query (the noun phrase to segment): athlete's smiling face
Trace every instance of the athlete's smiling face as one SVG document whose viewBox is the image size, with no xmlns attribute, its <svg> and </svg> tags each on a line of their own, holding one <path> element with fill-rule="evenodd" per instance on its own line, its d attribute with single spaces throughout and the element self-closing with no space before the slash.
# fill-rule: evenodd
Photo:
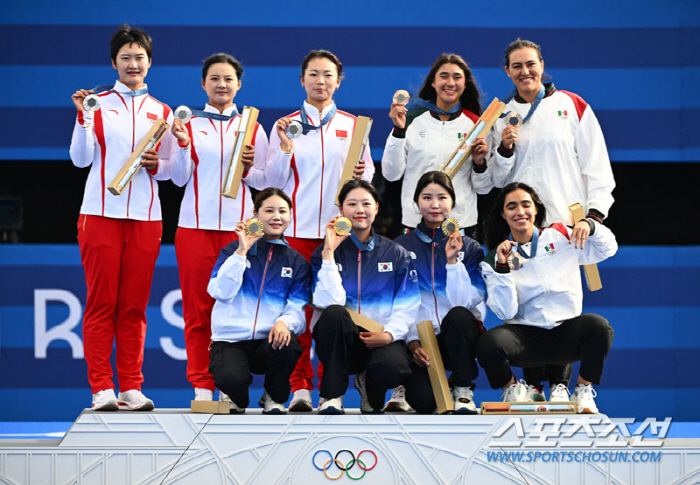
<svg viewBox="0 0 700 485">
<path fill-rule="evenodd" d="M 507 74 L 514 84 L 520 95 L 526 98 L 531 94 L 539 92 L 542 85 L 542 76 L 544 72 L 544 61 L 540 60 L 538 51 L 534 48 L 530 47 L 524 47 L 512 51 L 509 56 L 508 61 L 508 65 L 505 69 Z"/>
<path fill-rule="evenodd" d="M 254 215 L 263 223 L 263 231 L 267 239 L 280 238 L 290 223 L 291 210 L 287 202 L 281 197 L 277 195 L 272 195 L 264 200 L 258 210 L 254 211 Z"/>
<path fill-rule="evenodd" d="M 512 233 L 531 234 L 534 229 L 535 217 L 538 212 L 537 208 L 532 199 L 532 196 L 526 191 L 522 189 L 516 189 L 506 195 L 502 215 L 510 228 Z"/>
<path fill-rule="evenodd" d="M 356 233 L 364 232 L 370 229 L 378 212 L 378 204 L 370 192 L 364 188 L 358 187 L 349 191 L 346 196 L 340 209 L 340 213 L 351 221 L 353 229 Z"/>
<path fill-rule="evenodd" d="M 145 78 L 151 65 L 151 62 L 145 49 L 136 43 L 124 44 L 119 50 L 116 56 L 116 60 L 112 60 L 113 68 L 117 70 L 120 81 L 129 87 L 132 91 L 143 87 Z"/>
<path fill-rule="evenodd" d="M 460 99 L 464 91 L 466 82 L 464 72 L 457 64 L 449 63 L 445 63 L 437 70 L 434 80 L 431 85 L 435 89 L 437 94 L 436 105 L 440 108 L 446 110 L 455 105 Z"/>
</svg>

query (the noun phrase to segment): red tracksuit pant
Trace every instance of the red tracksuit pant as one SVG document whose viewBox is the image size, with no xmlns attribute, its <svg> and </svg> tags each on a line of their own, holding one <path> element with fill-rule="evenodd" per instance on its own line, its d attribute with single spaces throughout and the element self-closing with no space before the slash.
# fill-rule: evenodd
<svg viewBox="0 0 700 485">
<path fill-rule="evenodd" d="M 116 365 L 120 391 L 140 390 L 143 382 L 142 368 L 146 330 L 146 309 L 150 294 L 152 278 L 161 243 L 162 221 L 140 221 L 128 219 L 116 219 L 92 215 L 81 214 L 78 223 L 78 240 L 87 284 L 87 297 L 83 319 L 83 335 L 84 353 L 88 368 L 88 378 L 93 393 L 114 388 L 113 373 L 110 361 L 113 346 L 116 339 Z"/>
<path fill-rule="evenodd" d="M 306 329 L 297 339 L 302 348 L 302 353 L 290 378 L 291 390 L 292 393 L 301 389 L 305 389 L 312 390 L 314 373 L 310 358 L 310 352 L 312 344 L 312 338 L 310 324 L 313 314 L 313 309 L 308 305 L 305 310 L 306 320 Z M 289 237 L 285 237 L 290 246 L 298 252 L 309 262 L 314 250 L 320 245 L 324 243 L 324 239 L 308 239 Z M 323 374 L 323 368 L 321 363 L 319 362 L 317 370 L 319 385 Z"/>
<path fill-rule="evenodd" d="M 187 378 L 194 388 L 215 390 L 214 380 L 208 369 L 210 360 L 209 351 L 211 340 L 211 313 L 215 300 L 208 294 L 207 289 L 212 270 L 222 248 L 238 238 L 233 231 L 206 230 L 178 227 L 175 238 L 175 245 L 182 296 L 184 321 L 185 321 L 184 333 L 187 357 Z"/>
</svg>

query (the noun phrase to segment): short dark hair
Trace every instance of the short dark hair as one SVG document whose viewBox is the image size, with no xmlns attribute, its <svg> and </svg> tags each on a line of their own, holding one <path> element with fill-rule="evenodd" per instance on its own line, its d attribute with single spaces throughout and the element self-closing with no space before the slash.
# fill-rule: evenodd
<svg viewBox="0 0 700 485">
<path fill-rule="evenodd" d="M 152 39 L 149 34 L 138 28 L 131 27 L 127 24 L 122 24 L 113 35 L 110 42 L 111 54 L 111 58 L 115 63 L 119 50 L 125 45 L 135 43 L 141 47 L 146 51 L 149 60 L 151 60 L 152 54 Z"/>
<path fill-rule="evenodd" d="M 417 183 L 413 199 L 416 204 L 418 204 L 420 194 L 426 186 L 432 183 L 438 184 L 444 188 L 452 198 L 452 207 L 454 207 L 456 198 L 454 187 L 450 178 L 448 175 L 440 171 L 430 171 L 421 176 Z"/>
<path fill-rule="evenodd" d="M 344 76 L 343 75 L 343 65 L 336 55 L 329 51 L 325 50 L 311 50 L 305 57 L 301 65 L 301 78 L 303 78 L 309 63 L 312 59 L 319 58 L 324 58 L 330 60 L 336 66 L 337 70 L 338 79 L 342 80 Z"/>
<path fill-rule="evenodd" d="M 496 247 L 506 239 L 510 233 L 510 228 L 505 220 L 502 216 L 507 195 L 516 190 L 521 189 L 529 193 L 537 210 L 534 223 L 537 228 L 544 227 L 546 216 L 546 210 L 544 205 L 537 193 L 531 186 L 521 182 L 513 182 L 502 188 L 491 210 L 490 217 L 488 223 L 486 239 L 487 247 L 490 250 Z"/>
<path fill-rule="evenodd" d="M 231 55 L 226 53 L 220 52 L 211 55 L 203 61 L 202 80 L 205 80 L 209 69 L 213 64 L 220 63 L 227 63 L 231 65 L 234 69 L 236 73 L 237 78 L 241 80 L 243 73 L 243 65 L 236 58 Z"/>
<path fill-rule="evenodd" d="M 426 100 L 436 100 L 437 96 L 437 92 L 432 85 L 435 80 L 437 72 L 442 65 L 449 63 L 457 65 L 463 71 L 465 78 L 465 87 L 464 91 L 460 97 L 460 101 L 462 108 L 466 109 L 477 115 L 481 115 L 482 111 L 479 98 L 480 94 L 475 80 L 467 63 L 461 56 L 451 53 L 443 53 L 434 62 L 418 94 L 419 97 Z"/>
<path fill-rule="evenodd" d="M 510 63 L 510 54 L 514 51 L 523 48 L 532 48 L 536 50 L 538 55 L 539 60 L 542 61 L 543 59 L 541 51 L 541 46 L 529 40 L 518 38 L 515 41 L 511 42 L 505 50 L 505 56 L 504 60 L 505 64 L 505 67 L 509 67 Z"/>
<path fill-rule="evenodd" d="M 290 198 L 284 191 L 278 188 L 269 187 L 259 192 L 255 198 L 254 205 L 254 210 L 257 212 L 260 208 L 265 200 L 273 196 L 278 196 L 282 198 L 288 204 L 290 211 L 293 207 L 292 201 Z"/>
<path fill-rule="evenodd" d="M 361 179 L 351 179 L 344 184 L 341 189 L 338 195 L 339 206 L 342 206 L 347 195 L 351 190 L 358 188 L 362 188 L 368 191 L 375 201 L 375 202 L 380 203 L 380 197 L 378 192 L 376 188 L 369 182 L 365 180 Z"/>
</svg>

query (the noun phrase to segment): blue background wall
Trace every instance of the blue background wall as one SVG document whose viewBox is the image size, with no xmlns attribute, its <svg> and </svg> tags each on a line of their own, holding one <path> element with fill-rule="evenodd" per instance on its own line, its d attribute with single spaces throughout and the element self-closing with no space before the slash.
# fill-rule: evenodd
<svg viewBox="0 0 700 485">
<path fill-rule="evenodd" d="M 0 24 L 0 166 L 11 161 L 56 160 L 70 177 L 68 146 L 75 115 L 69 96 L 78 88 L 114 81 L 107 40 L 122 21 L 146 28 L 154 38 L 154 57 L 148 80 L 152 95 L 174 107 L 180 104 L 201 105 L 207 100 L 199 84 L 201 60 L 216 50 L 233 53 L 247 68 L 236 102 L 261 108 L 260 121 L 268 131 L 275 119 L 299 107 L 304 95 L 298 79 L 300 59 L 312 48 L 327 48 L 337 53 L 345 65 L 347 76 L 335 98 L 341 108 L 376 119 L 371 139 L 374 159 L 378 160 L 391 124 L 387 115 L 392 93 L 401 87 L 416 91 L 434 58 L 443 51 L 459 52 L 470 63 L 487 102 L 494 96 L 502 97 L 513 88 L 502 70 L 503 48 L 518 36 L 542 43 L 547 70 L 559 87 L 579 93 L 593 106 L 605 133 L 613 162 L 688 162 L 695 165 L 700 158 L 698 98 L 694 96 L 700 85 L 700 9 L 696 0 L 638 1 L 461 2 L 454 4 L 415 1 L 291 2 L 193 2 L 156 0 L 136 6 L 105 1 L 31 2 L 4 2 Z M 601 266 L 604 290 L 585 296 L 585 310 L 603 313 L 616 328 L 616 338 L 598 400 L 602 410 L 616 416 L 672 416 L 677 420 L 699 420 L 700 379 L 696 370 L 699 352 L 698 302 L 700 251 L 698 247 L 622 247 L 618 255 Z M 84 306 L 85 283 L 76 245 L 2 245 L 0 255 L 0 420 L 71 420 L 90 402 L 84 359 L 74 357 L 66 341 L 53 341 L 44 358 L 37 358 L 36 326 L 54 328 L 68 318 L 76 324 L 75 331 L 80 336 L 80 324 L 65 302 L 50 302 L 42 318 L 41 290 L 64 290 L 63 297 Z M 179 285 L 173 247 L 163 246 L 156 271 L 149 310 L 144 389 L 159 407 L 185 407 L 191 397 L 183 361 L 172 357 L 184 343 L 178 322 L 179 304 L 160 304 Z M 480 376 L 477 400 L 499 399 Z M 641 205 L 651 194 L 640 192 Z M 639 214 L 639 224 L 653 224 Z M 353 405 L 356 394 L 351 390 L 348 404 Z"/>
<path fill-rule="evenodd" d="M 604 130 L 613 161 L 697 161 L 700 157 L 698 99 L 695 95 L 700 77 L 700 11 L 697 0 L 614 1 L 484 2 L 458 2 L 449 6 L 415 0 L 396 2 L 365 0 L 323 2 L 315 9 L 311 2 L 266 1 L 262 2 L 193 2 L 156 0 L 127 8 L 123 3 L 99 1 L 39 2 L 6 2 L 0 22 L 0 78 L 5 86 L 0 92 L 0 119 L 13 119 L 0 132 L 0 159 L 67 159 L 67 146 L 75 116 L 70 97 L 77 88 L 88 88 L 115 80 L 109 57 L 108 41 L 117 24 L 127 22 L 146 28 L 154 39 L 153 65 L 147 78 L 152 95 L 174 107 L 180 104 L 203 105 L 206 99 L 200 85 L 202 60 L 213 52 L 226 51 L 238 57 L 246 67 L 242 88 L 235 101 L 261 108 L 260 120 L 268 131 L 277 118 L 299 108 L 305 94 L 299 83 L 299 65 L 304 55 L 314 47 L 333 50 L 347 67 L 347 77 L 336 96 L 340 108 L 376 119 L 370 140 L 377 160 L 391 126 L 387 113 L 395 89 L 417 90 L 436 55 L 449 50 L 461 54 L 470 64 L 488 102 L 495 96 L 504 97 L 513 87 L 502 70 L 503 49 L 518 36 L 541 43 L 547 69 L 559 87 L 578 93 L 593 106 Z M 33 136 L 27 137 L 26 127 L 33 123 Z M 20 82 L 20 91 L 8 84 Z"/>
</svg>

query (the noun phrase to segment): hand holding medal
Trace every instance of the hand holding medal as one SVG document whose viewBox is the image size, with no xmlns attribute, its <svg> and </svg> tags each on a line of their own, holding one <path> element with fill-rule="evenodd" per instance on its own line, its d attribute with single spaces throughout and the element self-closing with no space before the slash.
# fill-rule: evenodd
<svg viewBox="0 0 700 485">
<path fill-rule="evenodd" d="M 497 248 L 497 262 L 501 264 L 507 264 L 510 257 L 513 249 L 517 244 L 515 241 L 510 240 L 506 240 L 500 244 Z"/>
<path fill-rule="evenodd" d="M 239 246 L 236 251 L 237 254 L 245 257 L 250 248 L 263 236 L 263 223 L 259 220 L 255 218 L 250 218 L 244 222 L 242 221 L 238 222 L 234 231 L 238 237 Z"/>
<path fill-rule="evenodd" d="M 410 100 L 410 94 L 404 90 L 398 90 L 394 95 L 389 115 L 392 120 L 394 125 L 399 128 L 405 128 L 406 124 L 406 116 L 407 110 L 406 106 Z"/>
<path fill-rule="evenodd" d="M 322 253 L 322 259 L 327 260 L 333 260 L 333 253 L 340 243 L 350 235 L 352 228 L 351 220 L 341 216 L 335 216 L 326 226 L 324 247 Z"/>
</svg>

